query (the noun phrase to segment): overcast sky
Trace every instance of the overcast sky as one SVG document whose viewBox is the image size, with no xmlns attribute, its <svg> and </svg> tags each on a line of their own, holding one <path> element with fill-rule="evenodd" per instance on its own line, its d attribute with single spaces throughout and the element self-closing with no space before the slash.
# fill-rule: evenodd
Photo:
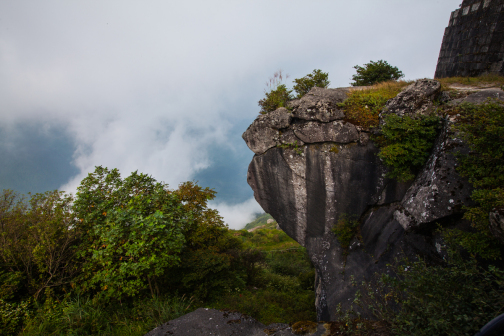
<svg viewBox="0 0 504 336">
<path fill-rule="evenodd" d="M 355 71 L 353 66 L 383 59 L 402 70 L 407 79 L 433 77 L 444 31 L 452 11 L 458 8 L 461 0 L 340 0 L 169 1 L 99 1 L 1 0 L 0 8 L 0 189 L 9 188 L 25 193 L 57 189 L 74 192 L 82 179 L 98 165 L 119 169 L 124 177 L 136 170 L 149 174 L 175 188 L 183 181 L 198 180 L 202 186 L 214 188 L 219 194 L 214 203 L 232 229 L 243 227 L 255 212 L 261 212 L 246 181 L 246 169 L 253 155 L 240 136 L 259 113 L 257 101 L 264 96 L 265 82 L 279 69 L 290 75 L 287 85 L 317 68 L 328 72 L 332 87 L 348 86 Z"/>
</svg>

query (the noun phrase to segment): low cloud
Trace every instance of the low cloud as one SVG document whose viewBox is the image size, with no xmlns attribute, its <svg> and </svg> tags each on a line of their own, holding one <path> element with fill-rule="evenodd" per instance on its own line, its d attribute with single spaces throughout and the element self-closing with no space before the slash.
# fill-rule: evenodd
<svg viewBox="0 0 504 336">
<path fill-rule="evenodd" d="M 257 100 L 262 99 L 265 80 L 281 67 L 292 78 L 300 78 L 318 67 L 329 74 L 332 87 L 347 86 L 354 71 L 353 66 L 382 58 L 402 70 L 408 78 L 431 77 L 434 71 L 443 33 L 451 10 L 456 9 L 460 0 L 437 1 L 367 0 L 341 3 L 333 1 L 261 0 L 252 2 L 204 1 L 171 2 L 154 0 L 148 2 L 116 1 L 63 2 L 55 0 L 39 1 L 0 1 L 0 132 L 30 129 L 22 126 L 28 124 L 33 128 L 44 127 L 62 133 L 52 138 L 67 138 L 64 157 L 72 166 L 66 173 L 58 172 L 59 184 L 50 187 L 73 192 L 83 178 L 98 165 L 119 169 L 124 177 L 135 171 L 149 174 L 175 188 L 181 182 L 202 176 L 204 172 L 233 161 L 222 156 L 219 163 L 211 154 L 217 148 L 226 148 L 227 153 L 245 150 L 240 135 L 258 114 Z M 253 200 L 240 203 L 249 196 L 244 192 L 232 202 L 232 190 L 246 189 L 245 164 L 220 179 L 229 186 L 218 186 L 226 196 L 226 204 L 217 197 L 218 208 L 232 228 L 243 225 L 259 207 Z M 11 169 L 17 180 L 26 179 L 20 174 L 35 176 L 32 169 Z M 22 168 L 42 166 L 35 161 Z M 67 154 L 70 144 L 74 150 L 71 156 Z"/>
<path fill-rule="evenodd" d="M 213 202 L 209 204 L 210 209 L 211 208 L 217 209 L 224 220 L 229 226 L 229 228 L 238 230 L 243 229 L 246 224 L 252 221 L 257 213 L 263 213 L 264 211 L 254 198 L 252 198 L 242 203 L 233 205 L 225 203 L 219 203 Z"/>
</svg>

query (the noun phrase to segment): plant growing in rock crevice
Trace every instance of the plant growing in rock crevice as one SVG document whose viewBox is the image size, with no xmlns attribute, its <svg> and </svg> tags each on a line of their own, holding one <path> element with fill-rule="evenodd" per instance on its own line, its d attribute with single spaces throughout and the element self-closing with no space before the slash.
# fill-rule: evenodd
<svg viewBox="0 0 504 336">
<path fill-rule="evenodd" d="M 476 203 L 473 207 L 466 207 L 465 218 L 471 221 L 477 232 L 463 232 L 458 230 L 450 232 L 451 238 L 456 238 L 459 244 L 470 252 L 487 259 L 495 259 L 500 258 L 500 247 L 489 227 L 489 213 L 504 208 L 504 146 L 504 103 L 497 101 L 489 101 L 482 105 L 464 104 L 458 108 L 459 122 L 455 127 L 461 137 L 469 147 L 470 153 L 458 153 L 457 158 L 459 165 L 457 169 L 463 176 L 467 177 L 475 189 L 470 196 Z"/>
<path fill-rule="evenodd" d="M 278 148 L 287 149 L 292 149 L 297 153 L 295 154 L 301 155 L 303 152 L 303 146 L 298 144 L 297 140 L 292 143 L 285 143 L 277 145 Z"/>
<path fill-rule="evenodd" d="M 348 254 L 348 250 L 351 242 L 354 237 L 359 235 L 359 231 L 360 225 L 359 221 L 352 216 L 346 214 L 342 214 L 337 222 L 331 230 L 335 235 L 337 239 L 341 246 L 344 250 L 345 255 Z"/>
<path fill-rule="evenodd" d="M 420 168 L 424 165 L 428 158 L 436 137 L 440 128 L 440 118 L 434 115 L 426 116 L 421 116 L 414 118 L 408 116 L 400 117 L 394 114 L 390 114 L 385 117 L 381 135 L 375 138 L 381 148 L 378 157 L 391 169 L 387 176 L 391 178 L 395 178 L 401 181 L 407 181 L 413 179 Z"/>
<path fill-rule="evenodd" d="M 328 73 L 323 73 L 320 69 L 316 69 L 311 73 L 302 78 L 296 79 L 293 81 L 297 84 L 292 87 L 297 94 L 296 98 L 301 98 L 306 94 L 314 87 L 327 88 L 331 82 L 328 79 Z"/>
</svg>

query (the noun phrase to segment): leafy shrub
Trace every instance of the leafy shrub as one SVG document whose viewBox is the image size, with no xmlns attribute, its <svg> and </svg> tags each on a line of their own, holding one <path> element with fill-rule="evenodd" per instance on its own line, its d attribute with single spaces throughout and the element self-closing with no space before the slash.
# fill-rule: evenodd
<svg viewBox="0 0 504 336">
<path fill-rule="evenodd" d="M 185 242 L 184 232 L 192 223 L 192 217 L 183 211 L 181 203 L 175 194 L 167 192 L 167 186 L 144 174 L 133 173 L 123 181 L 117 169 L 110 170 L 98 166 L 94 173 L 90 173 L 79 185 L 74 207 L 75 215 L 79 220 L 76 228 L 84 233 L 79 253 L 84 262 L 81 283 L 83 290 L 96 290 L 100 296 L 119 298 L 123 296 L 133 296 L 148 286 L 154 296 L 153 283 L 168 267 L 176 265 L 180 260 L 179 254 Z"/>
<path fill-rule="evenodd" d="M 266 97 L 260 100 L 258 103 L 261 108 L 260 114 L 265 114 L 273 111 L 280 107 L 287 107 L 287 104 L 292 98 L 291 94 L 292 90 L 288 90 L 284 84 L 282 84 L 273 89 L 270 92 L 266 92 Z"/>
<path fill-rule="evenodd" d="M 261 278 L 259 281 L 264 287 L 277 290 L 281 292 L 296 292 L 300 290 L 299 282 L 297 278 L 292 276 L 283 275 L 267 271 L 261 274 Z"/>
<path fill-rule="evenodd" d="M 343 214 L 331 230 L 335 235 L 342 248 L 344 249 L 346 254 L 352 239 L 355 237 L 358 232 L 360 225 L 359 221 L 354 219 L 350 216 Z"/>
<path fill-rule="evenodd" d="M 122 304 L 108 303 L 101 301 L 92 300 L 88 297 L 80 297 L 68 298 L 61 302 L 50 301 L 38 307 L 37 314 L 29 320 L 21 335 L 25 336 L 66 335 L 101 335 L 105 336 L 120 335 L 143 335 L 160 324 L 188 313 L 194 309 L 193 300 L 183 296 L 176 295 L 150 298 L 144 298 L 129 302 L 123 302 Z"/>
<path fill-rule="evenodd" d="M 74 247 L 78 239 L 78 234 L 72 227 L 74 223 L 71 207 L 72 197 L 61 192 L 55 191 L 30 195 L 28 199 L 10 190 L 4 190 L 0 197 L 0 217 L 3 223 L 0 227 L 0 289 L 3 299 L 34 295 L 36 299 L 48 288 L 59 288 L 70 283 L 77 270 L 74 258 L 75 251 Z"/>
<path fill-rule="evenodd" d="M 404 335 L 474 335 L 483 325 L 504 311 L 504 272 L 494 267 L 485 268 L 479 267 L 475 258 L 465 260 L 453 254 L 447 265 L 439 266 L 429 266 L 422 260 L 415 262 L 405 261 L 394 268 L 395 274 L 383 273 L 377 282 L 367 284 L 364 301 L 369 304 L 376 317 L 390 323 L 395 334 Z"/>
<path fill-rule="evenodd" d="M 458 170 L 463 176 L 467 176 L 474 187 L 471 197 L 478 205 L 469 209 L 464 216 L 473 222 L 474 226 L 481 232 L 489 233 L 488 228 L 488 214 L 492 209 L 504 209 L 504 103 L 496 101 L 490 101 L 483 105 L 463 104 L 460 108 L 460 121 L 457 127 L 461 137 L 468 145 L 470 149 L 469 154 L 459 154 L 457 158 L 459 165 Z"/>
<path fill-rule="evenodd" d="M 408 116 L 400 117 L 394 114 L 388 114 L 384 120 L 384 125 L 382 129 L 382 136 L 377 139 L 381 147 L 378 156 L 391 170 L 387 176 L 391 178 L 396 178 L 400 181 L 407 181 L 413 179 L 416 173 L 425 163 L 430 154 L 432 148 L 440 125 L 440 118 L 436 116 L 421 116 L 417 118 L 412 118 Z"/>
<path fill-rule="evenodd" d="M 285 76 L 286 80 L 289 76 L 287 75 L 283 75 L 281 69 L 272 76 L 266 84 L 267 88 L 269 88 L 265 92 L 265 98 L 259 100 L 258 104 L 261 108 L 260 113 L 262 114 L 266 114 L 275 110 L 280 107 L 287 107 L 287 103 L 293 98 L 291 94 L 292 90 L 288 90 L 285 84 L 282 84 Z"/>
<path fill-rule="evenodd" d="M 312 73 L 307 75 L 304 77 L 293 80 L 296 84 L 293 88 L 297 94 L 296 98 L 300 98 L 309 92 L 313 87 L 317 87 L 326 88 L 328 87 L 330 83 L 328 79 L 328 73 L 324 73 L 319 69 L 315 69 Z"/>
<path fill-rule="evenodd" d="M 275 273 L 283 275 L 294 276 L 298 276 L 302 272 L 307 272 L 311 270 L 312 266 L 310 262 L 307 257 L 306 251 L 302 250 L 297 251 L 281 252 L 271 252 L 267 254 L 267 263 L 269 268 Z"/>
<path fill-rule="evenodd" d="M 379 123 L 379 114 L 385 106 L 387 101 L 397 95 L 409 82 L 400 81 L 396 82 L 392 81 L 376 84 L 372 88 L 361 90 L 353 90 L 348 93 L 348 97 L 344 102 L 339 104 L 339 107 L 345 111 L 345 120 L 357 125 L 368 128 L 371 127 L 377 127 Z"/>
<path fill-rule="evenodd" d="M 353 67 L 357 70 L 357 74 L 352 76 L 352 80 L 355 80 L 350 84 L 353 86 L 364 86 L 371 85 L 382 82 L 392 80 L 397 80 L 405 76 L 397 67 L 392 66 L 385 61 L 380 60 L 376 62 L 371 61 L 362 67 L 357 65 Z"/>
<path fill-rule="evenodd" d="M 310 269 L 312 270 L 306 270 L 299 273 L 298 278 L 300 285 L 302 289 L 310 290 L 314 290 L 315 273 L 315 269 Z"/>
<path fill-rule="evenodd" d="M 268 288 L 266 289 L 253 289 L 243 292 L 238 295 L 229 294 L 223 297 L 220 301 L 215 303 L 214 307 L 221 309 L 225 309 L 239 311 L 244 314 L 251 316 L 266 325 L 273 323 L 291 323 L 309 320 L 316 321 L 316 314 L 314 302 L 316 294 L 312 291 L 299 291 L 294 296 L 291 291 L 285 292 L 274 289 Z"/>
<path fill-rule="evenodd" d="M 284 78 L 281 70 L 274 73 L 274 75 L 266 84 L 268 89 L 265 93 L 265 98 L 261 99 L 258 103 L 261 108 L 260 114 L 264 114 L 273 111 L 280 107 L 284 107 L 288 108 L 288 102 L 293 99 L 292 90 L 289 90 L 286 85 L 282 83 Z M 296 79 L 293 81 L 297 84 L 293 87 L 297 94 L 296 98 L 300 98 L 310 91 L 311 88 L 318 87 L 326 88 L 330 83 L 328 80 L 328 74 L 316 69 L 311 73 L 302 78 Z M 288 75 L 284 77 L 287 79 Z"/>
<path fill-rule="evenodd" d="M 0 299 L 0 334 L 6 336 L 11 336 L 17 335 L 23 324 L 25 320 L 29 318 L 30 314 L 29 307 L 30 304 L 29 301 L 23 301 L 19 303 L 10 303 L 3 301 L 5 300 Z"/>
</svg>

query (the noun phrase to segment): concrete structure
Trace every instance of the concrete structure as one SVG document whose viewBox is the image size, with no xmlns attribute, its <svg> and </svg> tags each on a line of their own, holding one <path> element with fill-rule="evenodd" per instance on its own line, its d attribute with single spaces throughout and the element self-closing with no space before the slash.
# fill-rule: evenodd
<svg viewBox="0 0 504 336">
<path fill-rule="evenodd" d="M 469 76 L 473 77 L 488 73 L 504 75 L 504 0 L 464 0 L 460 8 L 452 12 L 448 26 L 445 31 L 435 74 L 435 78 L 441 78 L 459 76 Z"/>
</svg>

